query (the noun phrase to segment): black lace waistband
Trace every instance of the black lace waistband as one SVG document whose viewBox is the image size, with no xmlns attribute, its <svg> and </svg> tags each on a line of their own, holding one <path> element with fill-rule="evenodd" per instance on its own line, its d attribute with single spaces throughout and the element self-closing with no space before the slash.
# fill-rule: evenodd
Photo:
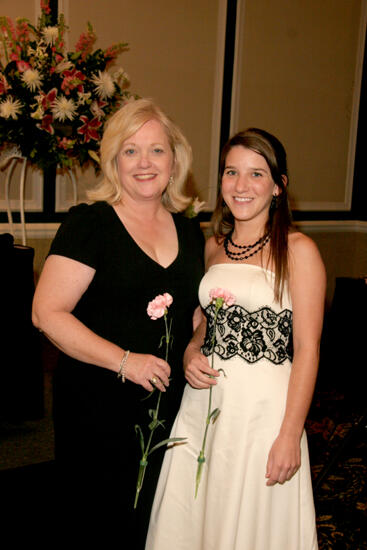
<svg viewBox="0 0 367 550">
<path fill-rule="evenodd" d="M 264 358 L 277 365 L 283 363 L 287 360 L 292 361 L 293 355 L 292 320 L 292 310 L 285 309 L 278 313 L 274 312 L 270 307 L 263 307 L 253 313 L 238 305 L 234 305 L 225 309 L 219 310 L 216 328 L 216 340 L 214 352 L 224 360 L 229 359 L 237 355 L 249 363 L 254 363 Z M 211 303 L 205 310 L 207 321 L 207 330 L 202 350 L 203 355 L 209 356 L 212 351 L 212 339 L 214 327 L 214 317 L 215 307 Z"/>
</svg>

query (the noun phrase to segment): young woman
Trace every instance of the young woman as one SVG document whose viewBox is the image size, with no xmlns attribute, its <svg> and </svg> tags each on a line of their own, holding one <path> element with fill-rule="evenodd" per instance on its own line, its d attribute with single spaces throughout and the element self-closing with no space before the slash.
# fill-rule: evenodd
<svg viewBox="0 0 367 550">
<path fill-rule="evenodd" d="M 285 150 L 277 138 L 262 130 L 251 128 L 232 137 L 224 147 L 221 158 L 221 188 L 213 220 L 214 235 L 206 243 L 206 273 L 199 288 L 199 298 L 205 315 L 185 353 L 185 374 L 188 381 L 172 435 L 187 436 L 188 442 L 171 447 L 166 454 L 152 512 L 146 550 L 186 549 L 197 550 L 314 550 L 318 547 L 307 444 L 304 424 L 312 397 L 317 372 L 326 280 L 324 266 L 314 242 L 293 228 L 287 195 L 288 180 Z M 211 385 L 212 389 L 211 411 L 218 408 L 220 413 L 215 422 L 209 425 L 200 484 L 195 498 L 195 481 L 208 408 L 208 389 Z M 221 309 L 216 321 L 210 290 L 220 287 L 234 296 L 227 307 Z M 214 369 L 208 364 L 215 329 Z"/>
</svg>

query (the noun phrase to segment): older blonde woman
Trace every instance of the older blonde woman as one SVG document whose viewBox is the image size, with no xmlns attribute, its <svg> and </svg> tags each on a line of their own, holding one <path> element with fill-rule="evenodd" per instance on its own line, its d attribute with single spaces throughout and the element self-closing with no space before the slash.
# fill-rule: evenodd
<svg viewBox="0 0 367 550">
<path fill-rule="evenodd" d="M 191 165 L 191 148 L 179 129 L 151 100 L 141 99 L 125 105 L 112 116 L 105 130 L 101 146 L 103 181 L 90 195 L 92 203 L 73 207 L 56 235 L 36 290 L 33 312 L 34 324 L 46 334 L 62 352 L 55 378 L 55 417 L 56 461 L 60 466 L 63 490 L 67 489 L 70 499 L 80 514 L 90 522 L 93 516 L 102 527 L 124 529 L 126 538 L 130 529 L 136 534 L 133 507 L 140 448 L 133 426 L 149 424 L 149 410 L 154 406 L 150 400 L 142 400 L 155 387 L 164 393 L 160 417 L 166 419 L 165 431 L 161 431 L 162 439 L 168 436 L 171 424 L 179 405 L 184 382 L 181 359 L 192 334 L 192 317 L 197 304 L 197 289 L 203 270 L 202 256 L 203 238 L 197 224 L 179 214 L 187 206 L 188 200 L 182 191 Z M 168 362 L 159 357 L 158 348 L 163 331 L 163 324 L 149 319 L 146 306 L 155 296 L 167 292 L 174 298 L 169 311 L 173 319 L 174 344 Z M 139 503 L 140 522 L 138 530 L 143 540 L 162 456 L 152 456 Z M 122 370 L 126 384 L 116 376 Z M 134 548 L 139 548 L 140 542 L 135 538 Z"/>
</svg>

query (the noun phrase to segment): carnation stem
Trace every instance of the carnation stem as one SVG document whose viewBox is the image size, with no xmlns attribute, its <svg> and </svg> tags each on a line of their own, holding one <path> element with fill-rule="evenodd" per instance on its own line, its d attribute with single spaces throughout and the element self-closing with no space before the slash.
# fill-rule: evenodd
<svg viewBox="0 0 367 550">
<path fill-rule="evenodd" d="M 160 423 L 158 419 L 159 410 L 162 393 L 160 390 L 158 393 L 157 403 L 153 413 L 153 417 L 152 421 L 149 426 L 150 432 L 148 441 L 139 464 L 139 469 L 137 482 L 136 487 L 136 493 L 134 503 L 134 510 L 137 506 L 138 500 L 143 483 L 144 479 L 145 472 L 148 462 L 147 458 L 148 458 L 154 432 Z M 166 345 L 165 348 L 165 361 L 168 361 L 168 356 L 170 340 L 170 328 L 168 328 L 167 317 L 167 313 L 164 314 L 165 330 L 165 337 L 164 337 Z"/>
<path fill-rule="evenodd" d="M 145 454 L 141 460 L 140 459 L 138 477 L 137 481 L 135 498 L 134 503 L 134 510 L 137 506 L 138 500 L 143 483 L 146 467 L 148 463 L 146 459 Z"/>
<path fill-rule="evenodd" d="M 203 465 L 205 461 L 205 449 L 207 437 L 208 430 L 213 413 L 211 410 L 212 402 L 212 390 L 213 386 L 211 385 L 209 389 L 208 411 L 206 419 L 204 435 L 201 449 L 199 455 L 197 459 L 198 463 L 196 478 L 195 497 L 197 497 L 201 476 Z M 215 304 L 216 310 L 215 308 L 214 323 L 213 334 L 211 340 L 211 368 L 214 369 L 214 351 L 216 339 L 216 331 L 217 319 L 219 311 L 223 305 L 223 301 L 221 299 L 217 299 Z"/>
</svg>

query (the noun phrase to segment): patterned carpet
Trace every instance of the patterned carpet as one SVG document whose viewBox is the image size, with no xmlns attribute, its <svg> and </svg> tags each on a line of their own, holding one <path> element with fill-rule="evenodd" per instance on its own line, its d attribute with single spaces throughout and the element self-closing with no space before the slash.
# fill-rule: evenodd
<svg viewBox="0 0 367 550">
<path fill-rule="evenodd" d="M 366 436 L 367 412 L 365 400 L 353 394 L 349 394 L 336 389 L 330 390 L 321 389 L 317 391 L 306 425 L 308 436 L 313 480 L 319 544 L 319 550 L 360 550 L 367 549 L 367 440 Z"/>
</svg>

